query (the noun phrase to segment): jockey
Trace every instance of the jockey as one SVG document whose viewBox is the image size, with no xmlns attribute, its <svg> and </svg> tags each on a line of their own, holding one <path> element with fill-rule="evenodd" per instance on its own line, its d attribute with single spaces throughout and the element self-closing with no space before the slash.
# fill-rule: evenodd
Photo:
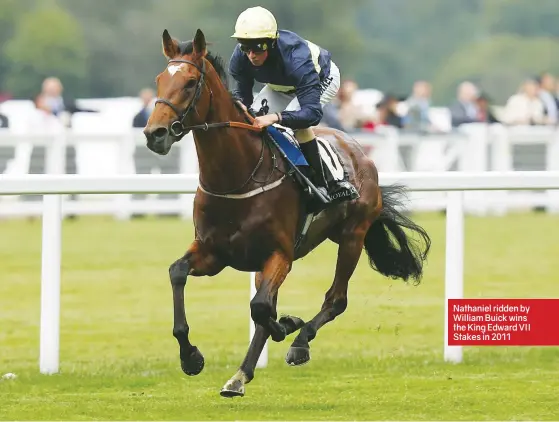
<svg viewBox="0 0 559 422">
<path fill-rule="evenodd" d="M 328 103 L 335 97 L 340 86 L 340 73 L 335 63 L 331 61 L 329 52 L 290 31 L 278 30 L 276 20 L 271 12 L 261 7 L 252 7 L 239 14 L 232 37 L 238 40 L 230 61 L 229 72 L 236 82 L 232 95 L 246 107 L 263 114 L 255 118 L 255 125 L 266 127 L 276 123 L 292 129 L 304 155 L 317 177 L 313 181 L 329 201 L 357 199 L 359 195 L 354 186 L 347 182 L 335 180 L 330 184 L 326 180 L 316 138 L 311 127 L 316 125 L 321 121 L 323 114 L 322 106 Z M 253 88 L 255 80 L 266 85 L 253 99 Z"/>
</svg>

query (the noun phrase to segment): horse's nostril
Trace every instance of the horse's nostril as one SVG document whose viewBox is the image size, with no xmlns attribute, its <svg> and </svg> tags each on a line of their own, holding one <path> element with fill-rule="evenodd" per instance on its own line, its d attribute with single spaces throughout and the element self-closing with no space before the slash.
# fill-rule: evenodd
<svg viewBox="0 0 559 422">
<path fill-rule="evenodd" d="M 167 128 L 163 127 L 159 127 L 161 128 L 156 129 L 153 133 L 154 138 L 157 139 L 165 138 L 167 136 L 168 132 Z"/>
</svg>

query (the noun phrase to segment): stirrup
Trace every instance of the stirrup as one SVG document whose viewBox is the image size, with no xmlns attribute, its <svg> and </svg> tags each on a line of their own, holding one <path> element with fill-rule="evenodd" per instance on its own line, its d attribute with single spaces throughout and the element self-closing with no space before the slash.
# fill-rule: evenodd
<svg viewBox="0 0 559 422">
<path fill-rule="evenodd" d="M 327 202 L 328 203 L 332 202 L 332 200 L 328 191 L 324 186 L 316 185 L 315 186 L 320 193 L 326 198 Z"/>
</svg>

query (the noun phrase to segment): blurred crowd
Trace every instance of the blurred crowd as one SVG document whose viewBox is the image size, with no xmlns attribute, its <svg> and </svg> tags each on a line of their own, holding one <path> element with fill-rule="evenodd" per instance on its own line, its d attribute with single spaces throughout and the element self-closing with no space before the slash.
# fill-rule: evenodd
<svg viewBox="0 0 559 422">
<path fill-rule="evenodd" d="M 73 113 L 80 112 L 95 112 L 95 110 L 86 109 L 77 106 L 74 99 L 65 95 L 63 85 L 60 79 L 56 77 L 49 77 L 43 80 L 40 91 L 32 100 L 36 111 L 28 116 L 28 124 L 30 128 L 35 128 L 39 129 L 53 127 L 61 123 L 66 126 L 70 125 L 70 118 Z M 4 115 L 0 113 L 0 127 L 9 127 L 9 119 Z M 7 97 L 3 97 L 0 101 L 7 100 Z"/>
<path fill-rule="evenodd" d="M 324 107 L 324 115 L 321 125 L 332 127 L 349 132 L 362 131 L 374 131 L 381 126 L 390 126 L 407 131 L 434 133 L 447 131 L 432 116 L 432 85 L 426 80 L 415 81 L 409 95 L 403 97 L 384 92 L 381 99 L 372 106 L 365 106 L 354 99 L 359 88 L 355 81 L 347 79 L 342 82 L 336 99 Z M 555 76 L 548 71 L 537 76 L 528 78 L 521 83 L 517 92 L 510 96 L 504 105 L 495 106 L 489 97 L 473 82 L 463 81 L 457 87 L 456 98 L 447 108 L 451 128 L 456 128 L 463 124 L 479 122 L 500 123 L 507 125 L 557 125 L 559 121 L 559 86 Z M 70 116 L 76 112 L 96 112 L 77 106 L 73 98 L 64 94 L 64 88 L 61 81 L 55 77 L 49 77 L 43 81 L 40 92 L 34 98 L 36 113 L 29 124 L 39 127 L 46 127 L 55 120 L 69 126 L 71 121 Z M 131 123 L 131 127 L 144 128 L 155 103 L 155 91 L 147 86 L 139 92 L 138 96 L 141 104 Z M 0 113 L 0 127 L 9 127 L 9 119 Z"/>
<path fill-rule="evenodd" d="M 557 125 L 559 121 L 559 87 L 555 76 L 548 72 L 528 78 L 521 83 L 517 92 L 510 96 L 504 105 L 498 106 L 494 105 L 488 95 L 471 81 L 463 81 L 457 87 L 456 98 L 452 103 L 447 105 L 451 128 L 456 128 L 463 124 L 480 122 L 491 123 L 500 123 L 506 125 Z M 324 125 L 351 132 L 360 130 L 373 131 L 382 126 L 391 126 L 403 130 L 433 133 L 445 131 L 431 116 L 432 100 L 432 85 L 426 80 L 415 81 L 409 96 L 401 97 L 387 93 L 371 108 L 364 107 L 355 100 L 355 95 L 359 87 L 353 80 L 344 80 L 341 86 L 336 100 L 325 108 Z"/>
</svg>

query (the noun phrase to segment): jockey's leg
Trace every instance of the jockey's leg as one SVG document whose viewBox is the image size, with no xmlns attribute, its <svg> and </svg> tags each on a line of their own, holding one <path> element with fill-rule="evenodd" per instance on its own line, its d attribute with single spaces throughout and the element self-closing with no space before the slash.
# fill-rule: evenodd
<svg viewBox="0 0 559 422">
<path fill-rule="evenodd" d="M 253 101 L 251 108 L 257 115 L 261 115 L 275 113 L 284 111 L 293 99 L 294 95 L 287 94 L 272 90 L 269 86 L 265 85 L 262 89 L 256 96 Z"/>
<path fill-rule="evenodd" d="M 326 178 L 322 160 L 315 134 L 311 128 L 295 130 L 295 135 L 300 145 L 302 151 L 309 164 L 312 168 L 315 174 L 314 182 L 319 190 L 326 194 L 325 196 L 331 200 L 350 200 L 357 199 L 359 196 L 357 189 L 347 181 L 334 179 L 329 183 Z"/>
<path fill-rule="evenodd" d="M 327 190 L 328 192 L 328 183 L 324 172 L 322 160 L 320 155 L 319 148 L 315 135 L 311 128 L 301 129 L 295 131 L 295 136 L 307 161 L 313 170 L 315 175 L 313 181 L 319 190 L 328 197 Z"/>
<path fill-rule="evenodd" d="M 357 190 L 352 184 L 347 181 L 334 180 L 328 184 L 324 171 L 323 164 L 315 134 L 311 128 L 295 130 L 295 135 L 301 147 L 302 152 L 317 176 L 315 182 L 318 188 L 325 188 L 327 192 L 327 197 L 332 200 L 353 200 L 358 198 L 359 194 Z M 322 83 L 322 92 L 320 102 L 322 106 L 331 102 L 336 96 L 340 86 L 340 73 L 338 68 L 333 61 L 330 68 L 330 76 Z M 300 110 L 300 105 L 296 97 L 286 108 L 287 111 L 296 110 Z"/>
</svg>

